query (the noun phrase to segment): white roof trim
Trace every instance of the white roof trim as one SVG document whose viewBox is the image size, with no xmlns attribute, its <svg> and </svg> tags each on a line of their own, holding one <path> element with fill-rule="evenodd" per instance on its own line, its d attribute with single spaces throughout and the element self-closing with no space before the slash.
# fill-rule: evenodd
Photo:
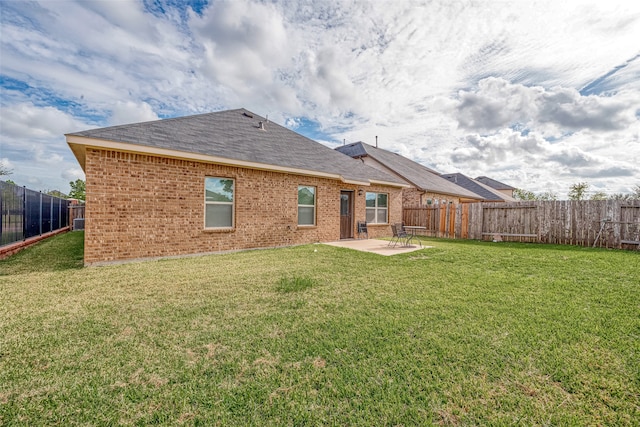
<svg viewBox="0 0 640 427">
<path fill-rule="evenodd" d="M 371 179 L 370 182 L 372 184 L 376 184 L 380 185 L 391 186 L 401 188 L 409 188 L 412 186 L 408 184 L 405 184 L 395 183 L 384 181 Z"/>
</svg>

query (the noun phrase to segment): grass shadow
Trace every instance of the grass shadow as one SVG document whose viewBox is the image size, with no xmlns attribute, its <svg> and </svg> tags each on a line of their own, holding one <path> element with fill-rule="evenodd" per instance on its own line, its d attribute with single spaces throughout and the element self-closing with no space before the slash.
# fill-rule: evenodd
<svg viewBox="0 0 640 427">
<path fill-rule="evenodd" d="M 56 235 L 41 241 L 7 258 L 0 261 L 0 276 L 4 276 L 40 272 L 50 272 L 79 269 L 83 268 L 84 264 L 83 254 L 84 252 L 84 231 L 75 231 Z"/>
</svg>

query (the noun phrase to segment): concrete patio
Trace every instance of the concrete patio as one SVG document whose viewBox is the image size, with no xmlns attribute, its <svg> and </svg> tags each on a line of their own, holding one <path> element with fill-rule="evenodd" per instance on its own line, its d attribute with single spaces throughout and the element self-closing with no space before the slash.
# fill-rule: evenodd
<svg viewBox="0 0 640 427">
<path fill-rule="evenodd" d="M 411 252 L 426 248 L 430 248 L 431 246 L 421 246 L 417 242 L 408 246 L 403 246 L 402 244 L 398 244 L 394 247 L 393 245 L 389 246 L 389 241 L 385 240 L 371 239 L 360 239 L 358 240 L 343 240 L 332 242 L 328 242 L 323 244 L 339 247 L 347 248 L 355 250 L 374 253 L 385 256 L 388 256 Z"/>
</svg>

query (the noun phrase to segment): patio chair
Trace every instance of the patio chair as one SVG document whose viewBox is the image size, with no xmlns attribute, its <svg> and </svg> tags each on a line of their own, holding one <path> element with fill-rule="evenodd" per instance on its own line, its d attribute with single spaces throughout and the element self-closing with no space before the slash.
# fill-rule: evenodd
<svg viewBox="0 0 640 427">
<path fill-rule="evenodd" d="M 358 221 L 357 224 L 357 234 L 359 239 L 360 237 L 364 235 L 366 239 L 368 239 L 368 235 L 367 222 L 365 221 Z"/>
<path fill-rule="evenodd" d="M 389 242 L 388 247 L 392 242 L 394 248 L 398 242 L 403 241 L 405 246 L 407 246 L 407 243 L 411 236 L 407 234 L 405 230 L 403 229 L 401 224 L 391 224 L 391 227 L 393 234 L 392 240 Z"/>
</svg>

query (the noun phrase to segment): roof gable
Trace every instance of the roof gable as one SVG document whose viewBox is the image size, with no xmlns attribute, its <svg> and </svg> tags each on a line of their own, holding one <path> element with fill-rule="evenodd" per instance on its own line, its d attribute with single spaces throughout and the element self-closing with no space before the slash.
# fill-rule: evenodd
<svg viewBox="0 0 640 427">
<path fill-rule="evenodd" d="M 356 142 L 358 143 L 354 143 L 337 147 L 336 150 L 344 154 L 353 158 L 357 158 L 364 157 L 368 155 L 367 151 L 365 147 L 367 144 L 360 142 Z"/>
<path fill-rule="evenodd" d="M 392 152 L 372 146 L 363 142 L 358 142 L 336 148 L 336 150 L 356 158 L 365 157 L 370 157 L 398 175 L 422 191 L 432 192 L 460 197 L 477 199 L 481 198 L 475 193 L 470 191 L 443 178 L 436 171 L 396 153 Z"/>
<path fill-rule="evenodd" d="M 516 188 L 506 184 L 488 177 L 484 176 L 481 176 L 474 179 L 477 181 L 483 184 L 493 188 L 497 190 L 516 190 L 514 189 Z"/>
<path fill-rule="evenodd" d="M 291 170 L 340 176 L 346 181 L 362 184 L 377 182 L 402 186 L 404 182 L 389 174 L 366 166 L 325 146 L 244 109 L 238 109 L 218 112 L 102 128 L 67 134 L 67 141 L 83 166 L 82 152 L 76 145 L 90 146 L 100 141 L 114 142 L 130 151 L 161 152 L 192 159 L 195 154 L 200 160 L 209 157 L 226 160 L 229 165 L 238 163 L 271 170 Z"/>
</svg>

